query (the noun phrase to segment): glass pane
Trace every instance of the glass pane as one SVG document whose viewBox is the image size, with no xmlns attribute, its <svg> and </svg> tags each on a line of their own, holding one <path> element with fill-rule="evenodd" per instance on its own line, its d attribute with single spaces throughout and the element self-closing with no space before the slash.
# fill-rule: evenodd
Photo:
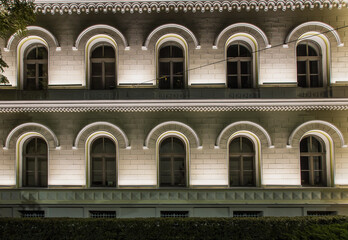
<svg viewBox="0 0 348 240">
<path fill-rule="evenodd" d="M 25 168 L 26 172 L 35 172 L 35 158 L 33 157 L 27 157 L 26 160 L 26 167 L 25 165 L 26 169 Z"/>
<path fill-rule="evenodd" d="M 182 158 L 174 158 L 173 169 L 174 171 L 178 170 L 185 171 L 185 159 L 181 157 Z"/>
<path fill-rule="evenodd" d="M 309 62 L 310 66 L 310 74 L 318 74 L 319 72 L 318 68 L 319 66 L 319 62 L 317 61 L 311 61 Z"/>
<path fill-rule="evenodd" d="M 161 157 L 160 160 L 160 169 L 161 173 L 163 171 L 169 171 L 171 168 L 171 159 L 167 157 Z"/>
<path fill-rule="evenodd" d="M 306 61 L 297 61 L 297 74 L 306 74 Z"/>
<path fill-rule="evenodd" d="M 301 44 L 297 46 L 297 56 L 305 56 L 307 55 L 306 46 L 305 44 Z"/>
<path fill-rule="evenodd" d="M 102 63 L 92 63 L 92 71 L 91 75 L 94 76 L 102 76 Z"/>
<path fill-rule="evenodd" d="M 166 47 L 162 47 L 160 50 L 159 57 L 162 58 L 169 58 L 170 56 L 170 46 L 164 46 Z"/>
<path fill-rule="evenodd" d="M 32 154 L 36 152 L 35 144 L 36 146 L 35 138 L 33 138 L 26 141 L 26 149 L 25 153 L 28 154 Z"/>
<path fill-rule="evenodd" d="M 93 49 L 92 56 L 90 57 L 95 58 L 102 58 L 103 56 L 103 46 L 99 46 L 101 47 L 97 47 L 94 51 Z"/>
<path fill-rule="evenodd" d="M 322 146 L 320 141 L 314 137 L 311 137 L 312 141 L 312 145 L 311 152 L 322 152 Z"/>
<path fill-rule="evenodd" d="M 238 186 L 242 185 L 240 183 L 240 172 L 238 171 L 232 171 L 234 172 L 230 172 L 230 186 Z"/>
<path fill-rule="evenodd" d="M 250 153 L 254 152 L 253 145 L 253 143 L 247 138 L 243 137 L 242 140 L 242 152 L 246 153 Z"/>
<path fill-rule="evenodd" d="M 48 59 L 48 55 L 47 51 L 45 47 L 38 47 L 38 54 L 37 59 Z"/>
<path fill-rule="evenodd" d="M 91 82 L 91 89 L 97 90 L 104 89 L 102 79 L 101 77 L 92 77 Z"/>
<path fill-rule="evenodd" d="M 173 82 L 173 89 L 183 89 L 184 87 L 184 82 L 183 77 L 174 77 Z"/>
<path fill-rule="evenodd" d="M 308 45 L 308 56 L 318 56 L 318 54 L 316 50 L 314 49 L 316 48 L 311 47 L 313 46 Z"/>
<path fill-rule="evenodd" d="M 238 88 L 238 80 L 237 76 L 228 76 L 228 87 L 231 88 Z"/>
<path fill-rule="evenodd" d="M 114 158 L 105 158 L 106 168 L 107 171 L 110 172 L 115 172 L 116 168 L 116 159 Z"/>
<path fill-rule="evenodd" d="M 240 57 L 250 57 L 251 55 L 250 51 L 245 46 L 239 45 L 240 49 Z"/>
<path fill-rule="evenodd" d="M 106 62 L 104 63 L 105 67 L 105 75 L 109 77 L 111 76 L 115 76 L 115 63 L 113 62 Z"/>
<path fill-rule="evenodd" d="M 243 186 L 253 186 L 255 185 L 254 182 L 253 172 L 249 171 L 246 172 L 245 170 L 243 173 Z"/>
<path fill-rule="evenodd" d="M 27 59 L 29 60 L 36 59 L 36 48 L 35 46 L 32 50 L 31 49 L 27 55 Z"/>
<path fill-rule="evenodd" d="M 102 171 L 103 169 L 103 163 L 102 158 L 93 157 L 92 160 L 92 171 L 94 172 L 98 171 Z"/>
<path fill-rule="evenodd" d="M 240 157 L 230 157 L 230 160 L 229 165 L 230 171 L 240 171 L 241 168 L 240 163 Z"/>
<path fill-rule="evenodd" d="M 302 139 L 300 143 L 300 152 L 309 152 L 309 137 Z"/>
<path fill-rule="evenodd" d="M 171 153 L 172 151 L 172 138 L 167 138 L 163 140 L 160 146 L 160 154 L 165 153 Z"/>
<path fill-rule="evenodd" d="M 183 75 L 184 72 L 182 71 L 184 70 L 183 66 L 183 62 L 173 62 L 173 74 L 176 75 Z"/>
<path fill-rule="evenodd" d="M 47 64 L 39 64 L 38 67 L 39 67 L 39 71 L 38 76 L 41 77 L 47 77 L 48 73 L 47 75 L 48 70 L 47 68 Z"/>
<path fill-rule="evenodd" d="M 252 157 L 243 157 L 243 170 L 246 171 L 248 170 L 252 172 L 254 169 L 254 158 Z"/>
<path fill-rule="evenodd" d="M 301 156 L 300 159 L 301 171 L 305 170 L 309 170 L 309 157 L 303 156 Z"/>
<path fill-rule="evenodd" d="M 27 173 L 26 177 L 27 183 L 26 181 L 26 186 L 34 186 L 36 185 L 35 180 L 35 174 L 33 173 Z"/>
<path fill-rule="evenodd" d="M 90 185 L 95 186 L 102 186 L 103 184 L 102 173 L 99 171 L 93 171 L 92 174 L 91 179 L 92 177 L 92 184 Z"/>
<path fill-rule="evenodd" d="M 28 78 L 35 77 L 36 77 L 36 65 L 34 64 L 27 64 L 27 69 L 26 67 L 27 72 L 26 73 Z"/>
<path fill-rule="evenodd" d="M 113 77 L 106 77 L 105 80 L 105 89 L 114 89 L 116 87 L 115 78 Z"/>
<path fill-rule="evenodd" d="M 310 184 L 309 179 L 309 171 L 301 171 L 301 185 L 308 185 Z"/>
<path fill-rule="evenodd" d="M 320 81 L 319 80 L 319 76 L 317 75 L 313 75 L 315 76 L 310 76 L 310 83 L 311 87 L 321 87 L 322 85 Z"/>
<path fill-rule="evenodd" d="M 36 184 L 36 186 L 45 187 L 47 186 L 47 176 L 46 172 L 39 175 L 39 183 Z"/>
<path fill-rule="evenodd" d="M 46 174 L 47 170 L 47 159 L 45 158 L 38 158 L 38 172 L 39 170 L 42 174 Z"/>
<path fill-rule="evenodd" d="M 37 138 L 37 153 L 40 154 L 46 154 L 47 152 L 47 146 L 46 142 L 42 139 L 41 138 Z"/>
<path fill-rule="evenodd" d="M 109 46 L 104 46 L 104 57 L 107 58 L 115 58 L 115 52 L 113 47 Z"/>
<path fill-rule="evenodd" d="M 321 170 L 323 169 L 322 162 L 322 158 L 319 156 L 314 156 L 313 159 L 313 169 L 314 171 Z"/>
<path fill-rule="evenodd" d="M 321 171 L 316 171 L 312 174 L 314 174 L 314 185 L 322 185 L 323 183 L 323 172 Z"/>
<path fill-rule="evenodd" d="M 229 46 L 229 47 L 227 51 L 227 57 L 238 57 L 238 45 L 233 45 Z"/>
<path fill-rule="evenodd" d="M 251 65 L 249 61 L 247 62 L 240 62 L 241 64 L 241 74 L 250 74 L 251 72 L 250 65 Z"/>
<path fill-rule="evenodd" d="M 180 47 L 174 46 L 172 46 L 172 57 L 175 58 L 182 58 L 183 56 L 183 51 Z"/>
<path fill-rule="evenodd" d="M 103 151 L 103 138 L 99 138 L 95 140 L 92 144 L 91 152 L 92 154 L 95 153 L 102 153 Z"/>
<path fill-rule="evenodd" d="M 306 76 L 298 76 L 297 78 L 298 82 L 298 86 L 301 87 L 307 87 Z"/>
<path fill-rule="evenodd" d="M 184 172 L 180 172 L 176 174 L 175 174 L 174 178 L 174 182 L 173 185 L 178 186 L 184 186 L 186 185 L 185 176 Z"/>
<path fill-rule="evenodd" d="M 251 76 L 242 76 L 241 79 L 241 88 L 252 88 L 252 83 Z"/>
<path fill-rule="evenodd" d="M 183 143 L 180 139 L 176 138 L 173 138 L 173 151 L 174 153 L 178 153 L 185 154 L 186 150 L 185 152 L 185 147 Z"/>
<path fill-rule="evenodd" d="M 169 77 L 170 73 L 170 63 L 168 62 L 160 62 L 159 65 L 159 74 L 160 76 L 164 76 L 164 75 L 168 77 Z"/>
<path fill-rule="evenodd" d="M 161 77 L 159 80 L 159 88 L 162 89 L 170 89 L 170 79 L 167 75 L 166 77 Z"/>
<path fill-rule="evenodd" d="M 239 153 L 240 151 L 240 139 L 239 137 L 234 139 L 233 139 L 230 144 L 229 149 L 230 153 Z"/>
<path fill-rule="evenodd" d="M 227 62 L 227 74 L 237 74 L 237 67 L 238 63 L 236 62 Z"/>
<path fill-rule="evenodd" d="M 114 155 L 116 151 L 115 143 L 110 139 L 108 138 L 104 138 L 104 144 L 105 150 L 104 152 L 109 154 L 113 154 Z"/>
</svg>

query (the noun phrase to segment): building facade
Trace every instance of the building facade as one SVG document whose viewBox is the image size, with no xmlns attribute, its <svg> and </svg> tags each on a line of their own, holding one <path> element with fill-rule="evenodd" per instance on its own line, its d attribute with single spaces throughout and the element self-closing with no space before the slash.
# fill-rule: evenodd
<svg viewBox="0 0 348 240">
<path fill-rule="evenodd" d="M 35 0 L 35 10 L 38 15 L 35 25 L 27 27 L 27 34 L 23 37 L 16 34 L 0 42 L 3 57 L 10 67 L 4 72 L 10 82 L 0 85 L 0 187 L 0 215 L 7 217 L 172 217 L 292 216 L 348 214 L 348 79 L 348 13 L 346 1 L 212 1 L 107 1 L 79 0 L 73 1 Z"/>
</svg>

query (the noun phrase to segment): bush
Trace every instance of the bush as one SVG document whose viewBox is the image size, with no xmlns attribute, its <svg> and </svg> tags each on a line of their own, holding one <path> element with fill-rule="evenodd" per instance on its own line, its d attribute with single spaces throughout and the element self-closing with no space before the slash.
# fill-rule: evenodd
<svg viewBox="0 0 348 240">
<path fill-rule="evenodd" d="M 61 218 L 28 219 L 22 218 L 0 218 L 0 239 L 81 239 L 86 240 L 91 239 L 130 239 L 134 240 L 139 239 L 186 239 L 202 239 L 206 240 L 215 239 L 241 239 L 245 240 L 250 239 L 265 239 L 269 240 L 276 239 L 348 239 L 348 217 L 295 217 L 291 218 L 285 217 L 240 218 L 150 218 L 128 219 L 83 219 Z"/>
</svg>

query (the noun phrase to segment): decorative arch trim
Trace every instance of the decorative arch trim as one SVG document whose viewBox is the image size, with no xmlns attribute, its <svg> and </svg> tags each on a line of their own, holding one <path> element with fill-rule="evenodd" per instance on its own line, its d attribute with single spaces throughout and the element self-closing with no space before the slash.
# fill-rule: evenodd
<svg viewBox="0 0 348 240">
<path fill-rule="evenodd" d="M 324 130 L 325 128 L 332 131 L 337 134 L 338 137 L 342 148 L 346 148 L 347 146 L 345 143 L 343 135 L 339 129 L 334 125 L 328 122 L 320 120 L 312 120 L 314 121 L 309 121 L 304 123 L 299 126 L 290 134 L 287 147 L 292 148 L 293 146 L 293 142 L 295 138 L 301 139 L 304 131 L 308 130 L 309 131 L 313 130 L 314 129 L 322 128 L 320 131 L 324 132 L 325 134 L 330 136 L 331 138 L 331 135 Z"/>
<path fill-rule="evenodd" d="M 61 48 L 59 44 L 57 39 L 56 38 L 52 33 L 45 29 L 41 27 L 37 26 L 29 26 L 25 29 L 28 31 L 38 31 L 43 33 L 50 39 L 54 42 L 56 49 L 56 51 L 61 51 Z M 4 51 L 9 52 L 13 43 L 13 42 L 18 35 L 18 33 L 14 33 L 8 40 L 6 47 L 5 49 L 4 47 Z"/>
<path fill-rule="evenodd" d="M 243 129 L 244 130 L 236 129 L 236 131 L 242 131 L 246 130 L 243 125 L 251 127 L 254 129 L 258 130 L 259 132 L 263 134 L 267 141 L 267 144 L 269 148 L 274 148 L 274 146 L 272 144 L 271 138 L 267 131 L 261 126 L 260 125 L 253 122 L 247 121 L 238 121 L 240 122 L 236 122 L 229 125 L 223 129 L 217 138 L 215 148 L 220 148 L 222 143 L 222 139 L 229 139 L 231 134 L 230 135 L 231 131 L 234 132 L 233 129 L 234 129 L 238 126 L 242 126 L 244 127 L 239 127 Z M 248 130 L 248 132 L 252 133 L 252 131 Z M 253 134 L 256 136 L 257 136 L 254 132 Z"/>
<path fill-rule="evenodd" d="M 160 181 L 159 180 L 160 172 L 159 163 L 160 161 L 159 156 L 160 144 L 162 141 L 164 139 L 168 137 L 177 137 L 183 141 L 185 145 L 186 153 L 186 160 L 185 158 L 186 164 L 186 187 L 189 187 L 191 182 L 190 175 L 190 143 L 188 139 L 183 133 L 176 131 L 166 131 L 159 136 L 156 141 L 156 152 L 157 172 L 157 188 L 159 188 Z"/>
<path fill-rule="evenodd" d="M 49 134 L 52 138 L 55 144 L 55 147 L 57 150 L 61 148 L 60 147 L 59 142 L 57 137 L 52 130 L 44 125 L 38 123 L 34 123 L 33 122 L 29 123 L 25 123 L 18 126 L 13 129 L 8 135 L 5 141 L 5 144 L 3 148 L 5 150 L 9 149 L 10 142 L 14 135 L 18 132 L 24 128 L 29 127 L 38 127 L 49 133 Z M 42 136 L 41 133 L 40 136 Z M 44 139 L 46 139 L 45 137 Z"/>
<path fill-rule="evenodd" d="M 111 26 L 102 24 L 97 24 L 99 25 L 94 25 L 87 28 L 82 31 L 77 38 L 75 42 L 75 45 L 71 48 L 74 50 L 78 50 L 80 43 L 82 39 L 85 35 L 91 31 L 99 29 L 101 30 L 104 29 L 110 30 L 113 33 L 120 37 L 125 47 L 125 50 L 130 50 L 130 46 L 129 46 L 128 42 L 123 34 L 117 29 Z"/>
<path fill-rule="evenodd" d="M 318 26 L 326 29 L 328 33 L 329 32 L 332 33 L 336 40 L 339 48 L 344 46 L 344 43 L 342 42 L 340 37 L 337 31 L 331 26 L 325 23 L 317 21 L 309 21 L 311 22 L 306 22 L 294 28 L 287 36 L 284 43 L 283 47 L 286 48 L 288 47 L 288 44 L 291 40 L 295 33 L 301 29 L 302 28 L 309 26 Z"/>
<path fill-rule="evenodd" d="M 101 128 L 108 128 L 109 131 L 104 131 L 102 132 L 107 132 L 111 134 L 116 135 L 121 137 L 117 142 L 122 146 L 119 146 L 128 149 L 132 148 L 130 147 L 128 138 L 124 132 L 117 126 L 108 122 L 95 122 L 90 124 L 89 124 L 80 130 L 76 137 L 74 142 L 73 149 L 78 149 L 78 145 L 81 140 L 82 136 L 88 132 L 88 131 L 97 132 L 101 132 L 99 131 L 94 131 L 93 128 L 98 128 L 98 130 L 101 130 Z"/>
<path fill-rule="evenodd" d="M 255 147 L 255 162 L 256 170 L 255 168 L 256 178 L 256 186 L 258 187 L 262 185 L 262 180 L 261 176 L 262 176 L 261 150 L 261 142 L 258 136 L 252 132 L 250 131 L 241 130 L 234 133 L 228 138 L 226 149 L 227 149 L 227 156 L 229 156 L 229 150 L 229 146 L 231 142 L 234 138 L 242 136 L 245 137 L 249 138 L 253 143 Z M 228 160 L 227 166 L 229 166 L 229 157 L 228 158 L 227 162 Z M 228 179 L 228 184 L 230 184 L 229 181 Z M 229 168 L 230 167 L 226 168 L 229 169 Z"/>
<path fill-rule="evenodd" d="M 86 187 L 90 187 L 90 178 L 91 180 L 90 171 L 90 164 L 91 166 L 90 153 L 91 145 L 94 140 L 100 137 L 107 137 L 111 138 L 114 142 L 116 146 L 116 174 L 117 178 L 116 187 L 118 187 L 119 179 L 118 168 L 119 170 L 119 160 L 118 162 L 119 156 L 119 150 L 118 152 L 119 147 L 119 143 L 115 136 L 112 134 L 106 131 L 98 131 L 90 134 L 87 138 L 85 144 L 86 170 L 85 175 L 86 173 Z"/>
<path fill-rule="evenodd" d="M 265 33 L 258 27 L 252 24 L 246 23 L 237 23 L 229 26 L 222 30 L 215 40 L 212 48 L 214 49 L 218 49 L 218 46 L 221 39 L 227 32 L 231 30 L 239 27 L 243 27 L 251 29 L 257 32 L 262 38 L 265 44 L 266 48 L 270 48 L 271 46 L 267 37 Z"/>
<path fill-rule="evenodd" d="M 194 43 L 196 49 L 200 49 L 201 47 L 196 37 L 192 31 L 185 27 L 181 25 L 177 24 L 165 24 L 158 27 L 151 32 L 146 39 L 146 40 L 143 46 L 142 45 L 142 50 L 147 50 L 150 42 L 156 33 L 164 29 L 171 28 L 173 28 L 181 30 L 185 32 L 190 36 Z"/>
<path fill-rule="evenodd" d="M 192 140 L 189 142 L 198 148 L 198 150 L 202 148 L 200 140 L 196 132 L 189 126 L 183 123 L 175 121 L 169 121 L 162 123 L 153 128 L 148 134 L 144 143 L 144 149 L 149 149 L 149 146 L 152 141 L 157 141 L 158 137 L 159 136 L 165 132 L 171 131 L 178 132 L 181 134 L 183 134 L 186 138 Z M 190 138 L 186 135 L 191 135 L 191 138 Z"/>
</svg>

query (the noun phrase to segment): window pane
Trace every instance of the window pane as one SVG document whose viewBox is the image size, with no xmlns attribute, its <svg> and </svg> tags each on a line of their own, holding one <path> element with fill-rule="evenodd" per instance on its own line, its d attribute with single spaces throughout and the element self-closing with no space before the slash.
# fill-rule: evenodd
<svg viewBox="0 0 348 240">
<path fill-rule="evenodd" d="M 240 171 L 232 171 L 234 172 L 230 172 L 230 186 L 240 186 Z"/>
<path fill-rule="evenodd" d="M 245 171 L 250 170 L 254 170 L 254 158 L 252 157 L 243 157 L 243 170 Z"/>
<path fill-rule="evenodd" d="M 313 76 L 310 76 L 310 81 L 311 87 L 321 87 L 322 85 L 320 81 L 319 80 L 319 76 L 317 75 Z"/>
<path fill-rule="evenodd" d="M 34 64 L 27 64 L 26 73 L 28 78 L 35 77 L 36 77 L 36 65 Z"/>
<path fill-rule="evenodd" d="M 103 56 L 103 46 L 99 46 L 101 47 L 97 47 L 94 51 L 93 49 L 92 56 L 90 57 L 95 58 L 102 58 Z"/>
<path fill-rule="evenodd" d="M 229 149 L 230 153 L 239 153 L 240 151 L 240 139 L 239 137 L 234 139 L 233 139 L 230 144 Z"/>
<path fill-rule="evenodd" d="M 238 80 L 237 76 L 228 76 L 228 87 L 231 88 L 238 88 Z"/>
<path fill-rule="evenodd" d="M 170 63 L 168 62 L 160 62 L 159 65 L 159 72 L 160 76 L 164 76 L 164 75 L 168 77 L 170 76 Z"/>
<path fill-rule="evenodd" d="M 306 76 L 299 76 L 297 78 L 299 88 L 300 87 L 307 87 Z"/>
<path fill-rule="evenodd" d="M 254 186 L 254 181 L 253 172 L 251 171 L 244 171 L 243 174 L 243 186 Z"/>
<path fill-rule="evenodd" d="M 45 47 L 38 47 L 38 54 L 37 59 L 48 59 L 48 55 L 47 51 Z"/>
<path fill-rule="evenodd" d="M 113 77 L 106 77 L 105 80 L 105 89 L 114 89 L 116 87 L 115 78 Z"/>
<path fill-rule="evenodd" d="M 167 171 L 171 169 L 171 158 L 165 157 L 161 157 L 160 160 L 160 169 L 161 173 L 163 171 Z"/>
<path fill-rule="evenodd" d="M 229 47 L 227 51 L 227 57 L 238 57 L 238 45 L 233 45 L 229 46 Z"/>
<path fill-rule="evenodd" d="M 305 56 L 307 55 L 306 46 L 305 44 L 301 44 L 297 46 L 297 56 Z"/>
<path fill-rule="evenodd" d="M 115 58 L 115 55 L 114 48 L 110 46 L 104 46 L 104 57 L 107 58 Z"/>
<path fill-rule="evenodd" d="M 177 58 L 182 58 L 183 56 L 183 51 L 180 47 L 174 46 L 172 46 L 172 57 Z"/>
<path fill-rule="evenodd" d="M 322 158 L 319 156 L 314 156 L 313 159 L 313 170 L 316 171 L 321 170 L 323 169 L 322 162 Z"/>
<path fill-rule="evenodd" d="M 250 52 L 245 46 L 239 45 L 240 49 L 240 57 L 249 57 L 251 56 Z"/>
<path fill-rule="evenodd" d="M 314 48 L 309 45 L 308 46 L 308 56 L 318 56 L 318 54 L 316 50 L 314 49 L 316 48 Z"/>
<path fill-rule="evenodd" d="M 173 80 L 173 89 L 183 89 L 184 87 L 184 82 L 183 77 L 174 77 Z"/>
<path fill-rule="evenodd" d="M 27 157 L 26 160 L 26 172 L 35 172 L 35 158 L 33 157 Z"/>
<path fill-rule="evenodd" d="M 230 164 L 229 162 L 230 167 L 230 171 L 239 171 L 241 169 L 240 162 L 240 157 L 230 157 Z"/>
<path fill-rule="evenodd" d="M 32 173 L 27 173 L 26 177 L 27 177 L 26 181 L 27 181 L 25 185 L 26 186 L 31 187 L 29 186 L 34 186 L 36 185 L 35 180 L 35 176 L 34 172 L 30 172 Z"/>
<path fill-rule="evenodd" d="M 47 171 L 47 159 L 45 158 L 38 158 L 38 171 L 42 172 L 44 175 Z"/>
<path fill-rule="evenodd" d="M 317 61 L 311 61 L 309 62 L 310 66 L 310 74 L 317 74 L 319 73 L 319 69 L 318 68 L 319 62 Z"/>
<path fill-rule="evenodd" d="M 310 184 L 309 179 L 309 171 L 301 171 L 301 185 L 308 185 Z"/>
<path fill-rule="evenodd" d="M 36 152 L 36 148 L 35 147 L 36 143 L 35 142 L 35 138 L 33 139 L 31 139 L 26 142 L 26 149 L 25 153 L 28 154 L 32 154 Z"/>
<path fill-rule="evenodd" d="M 252 83 L 251 76 L 242 76 L 241 79 L 241 88 L 252 88 Z"/>
<path fill-rule="evenodd" d="M 95 140 L 92 145 L 91 152 L 92 154 L 97 153 L 102 153 L 103 151 L 103 138 L 99 138 Z"/>
<path fill-rule="evenodd" d="M 306 61 L 297 61 L 297 74 L 306 74 Z"/>
<path fill-rule="evenodd" d="M 103 163 L 102 158 L 93 157 L 92 160 L 92 171 L 94 172 L 98 172 L 103 170 Z"/>
<path fill-rule="evenodd" d="M 241 74 L 249 74 L 251 73 L 250 64 L 251 66 L 250 62 L 241 62 Z"/>
<path fill-rule="evenodd" d="M 227 74 L 237 74 L 237 67 L 238 63 L 236 62 L 227 62 Z"/>
<path fill-rule="evenodd" d="M 92 63 L 92 76 L 102 76 L 102 63 Z"/>
<path fill-rule="evenodd" d="M 178 158 L 174 158 L 174 160 L 173 167 L 174 171 L 179 170 L 185 170 L 185 160 L 182 156 L 180 159 L 180 157 Z"/>
<path fill-rule="evenodd" d="M 110 154 L 115 154 L 116 150 L 115 144 L 111 139 L 105 138 L 104 139 L 104 143 L 105 151 L 103 152 Z"/>
<path fill-rule="evenodd" d="M 311 152 L 322 152 L 322 147 L 321 142 L 314 137 L 311 136 L 312 143 Z"/>
<path fill-rule="evenodd" d="M 301 156 L 300 161 L 301 166 L 301 170 L 309 170 L 309 158 L 305 156 Z"/>
<path fill-rule="evenodd" d="M 27 55 L 27 59 L 29 60 L 36 59 L 36 48 L 35 46 L 32 50 L 31 49 Z"/>
<path fill-rule="evenodd" d="M 104 63 L 105 67 L 105 75 L 110 77 L 111 76 L 115 76 L 115 63 L 113 62 L 107 63 L 109 62 L 106 62 Z"/>
<path fill-rule="evenodd" d="M 160 154 L 165 153 L 171 153 L 172 151 L 172 138 L 167 138 L 163 140 L 160 146 Z"/>
<path fill-rule="evenodd" d="M 184 72 L 182 71 L 184 70 L 183 66 L 183 62 L 173 62 L 173 74 L 176 75 L 183 75 Z"/>
<path fill-rule="evenodd" d="M 169 58 L 170 56 L 170 46 L 165 46 L 167 47 L 162 47 L 160 50 L 160 52 L 159 57 L 162 58 Z"/>
<path fill-rule="evenodd" d="M 308 148 L 309 144 L 309 137 L 302 139 L 300 143 L 300 152 L 309 152 L 309 146 Z"/>
<path fill-rule="evenodd" d="M 185 147 L 183 143 L 180 139 L 176 138 L 173 138 L 173 151 L 174 153 L 178 153 L 185 154 Z"/>
<path fill-rule="evenodd" d="M 250 153 L 254 151 L 253 148 L 253 143 L 247 138 L 243 137 L 242 140 L 242 151 L 245 153 Z"/>
<path fill-rule="evenodd" d="M 47 70 L 48 72 L 47 65 L 45 64 L 39 64 L 38 67 L 39 67 L 39 71 L 38 76 L 41 77 L 46 77 L 47 75 Z"/>
</svg>

